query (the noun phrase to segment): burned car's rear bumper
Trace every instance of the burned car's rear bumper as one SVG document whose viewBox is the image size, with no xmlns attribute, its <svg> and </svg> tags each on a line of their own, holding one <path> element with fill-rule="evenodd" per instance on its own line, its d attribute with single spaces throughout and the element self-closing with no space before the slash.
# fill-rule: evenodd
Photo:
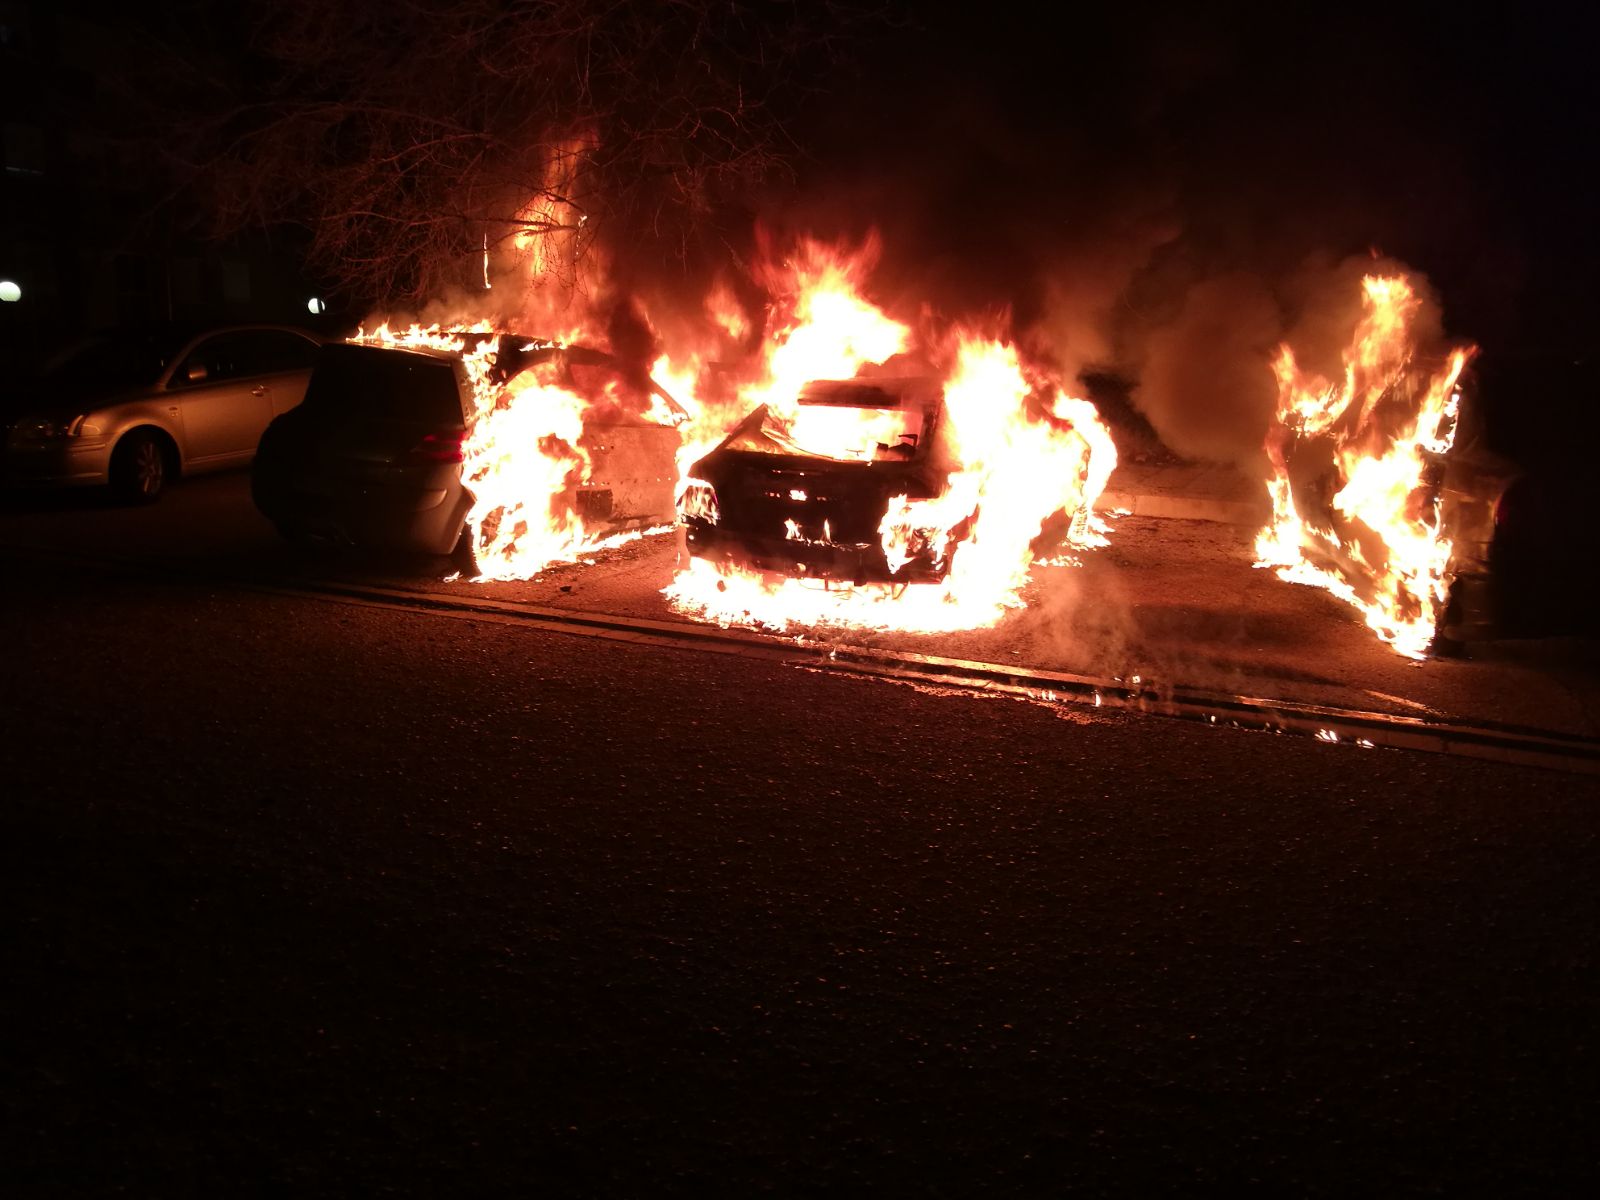
<svg viewBox="0 0 1600 1200">
<path fill-rule="evenodd" d="M 733 530 L 692 517 L 682 521 L 686 547 L 691 555 L 713 562 L 726 563 L 764 572 L 857 583 L 937 582 L 947 574 L 947 566 L 936 564 L 925 558 L 912 558 L 897 571 L 891 570 L 881 545 L 870 543 L 845 543 L 778 538 Z"/>
</svg>

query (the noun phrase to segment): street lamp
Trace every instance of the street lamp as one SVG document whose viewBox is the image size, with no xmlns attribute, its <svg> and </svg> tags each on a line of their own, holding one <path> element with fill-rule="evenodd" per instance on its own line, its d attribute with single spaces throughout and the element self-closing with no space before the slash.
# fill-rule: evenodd
<svg viewBox="0 0 1600 1200">
<path fill-rule="evenodd" d="M 20 285 L 9 279 L 0 280 L 0 302 L 16 302 L 20 300 L 22 293 Z"/>
</svg>

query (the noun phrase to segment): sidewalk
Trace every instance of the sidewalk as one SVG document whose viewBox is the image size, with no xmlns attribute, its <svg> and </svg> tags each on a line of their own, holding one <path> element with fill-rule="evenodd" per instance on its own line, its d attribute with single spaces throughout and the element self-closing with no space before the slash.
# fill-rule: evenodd
<svg viewBox="0 0 1600 1200">
<path fill-rule="evenodd" d="M 1117 467 L 1095 507 L 1101 510 L 1122 510 L 1138 516 L 1209 521 L 1256 527 L 1266 524 L 1271 512 L 1265 480 L 1248 479 L 1235 468 L 1213 465 L 1163 466 L 1128 464 Z"/>
</svg>

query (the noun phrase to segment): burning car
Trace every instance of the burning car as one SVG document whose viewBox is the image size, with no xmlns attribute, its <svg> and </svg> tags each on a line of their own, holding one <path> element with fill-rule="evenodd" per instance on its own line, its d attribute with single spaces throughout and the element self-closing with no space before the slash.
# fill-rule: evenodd
<svg viewBox="0 0 1600 1200">
<path fill-rule="evenodd" d="M 263 437 L 253 473 L 254 503 L 287 537 L 452 556 L 464 572 L 496 574 L 493 563 L 516 563 L 495 577 L 524 577 L 546 563 L 590 549 L 594 537 L 671 522 L 677 438 L 671 419 L 682 411 L 656 383 L 595 348 L 475 332 L 406 338 L 381 335 L 323 347 L 302 406 L 273 422 Z"/>
<path fill-rule="evenodd" d="M 690 555 L 776 573 L 864 583 L 935 581 L 945 576 L 963 531 L 960 523 L 938 533 L 923 532 L 889 559 L 881 530 L 896 498 L 931 501 L 944 493 L 951 468 L 940 448 L 944 407 L 940 381 L 923 376 L 817 380 L 805 385 L 786 413 L 762 404 L 741 420 L 721 443 L 692 466 L 677 508 Z"/>
<path fill-rule="evenodd" d="M 1368 276 L 1362 281 L 1364 312 L 1344 353 L 1344 379 L 1331 381 L 1300 366 L 1291 347 L 1282 346 L 1274 368 L 1279 384 L 1278 412 L 1265 448 L 1274 472 L 1268 482 L 1274 518 L 1256 539 L 1257 565 L 1272 568 L 1282 579 L 1324 588 L 1359 610 L 1374 633 L 1410 658 L 1459 651 L 1461 642 L 1495 632 L 1490 567 L 1505 495 L 1516 474 L 1511 464 L 1481 448 L 1476 433 L 1461 437 L 1464 422 L 1471 428 L 1472 405 L 1463 409 L 1474 348 L 1461 345 L 1440 356 L 1419 352 L 1410 328 L 1422 302 L 1406 277 Z"/>
</svg>

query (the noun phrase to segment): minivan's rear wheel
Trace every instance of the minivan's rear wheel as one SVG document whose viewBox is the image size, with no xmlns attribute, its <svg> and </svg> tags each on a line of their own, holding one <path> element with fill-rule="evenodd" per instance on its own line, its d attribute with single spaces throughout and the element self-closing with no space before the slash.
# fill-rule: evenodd
<svg viewBox="0 0 1600 1200">
<path fill-rule="evenodd" d="M 165 489 L 169 480 L 170 466 L 165 446 L 156 434 L 143 430 L 134 430 L 117 443 L 112 456 L 109 473 L 110 485 L 117 498 L 129 503 L 151 503 L 157 500 Z"/>
<path fill-rule="evenodd" d="M 472 526 L 468 523 L 464 523 L 449 557 L 451 565 L 465 578 L 473 578 L 479 573 L 475 550 L 475 538 Z"/>
</svg>

